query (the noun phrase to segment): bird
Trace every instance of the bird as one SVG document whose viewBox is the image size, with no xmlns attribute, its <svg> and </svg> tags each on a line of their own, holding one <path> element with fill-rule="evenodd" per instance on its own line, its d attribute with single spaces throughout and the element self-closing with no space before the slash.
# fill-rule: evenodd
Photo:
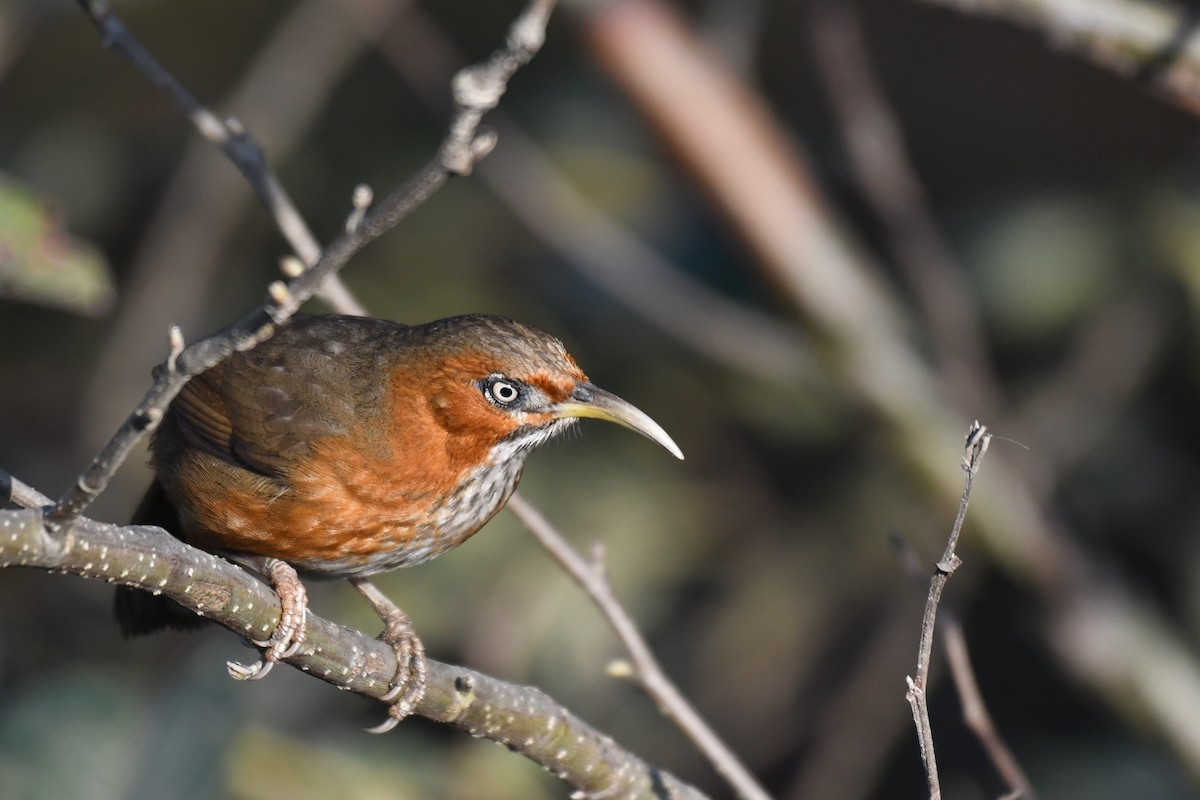
<svg viewBox="0 0 1200 800">
<path fill-rule="evenodd" d="M 387 730 L 413 711 L 425 688 L 424 650 L 409 618 L 369 581 L 373 575 L 426 562 L 466 542 L 504 506 L 516 488 L 529 452 L 585 417 L 607 420 L 637 431 L 682 460 L 680 448 L 658 424 L 633 405 L 591 383 L 559 339 L 539 329 L 501 316 L 474 313 L 411 326 L 378 318 L 332 315 L 297 316 L 256 347 L 233 355 L 189 381 L 171 403 L 150 443 L 153 479 L 134 521 L 159 525 L 193 546 L 228 557 L 263 574 L 281 596 L 282 616 L 270 639 L 252 642 L 265 651 L 256 665 L 229 664 L 235 678 L 258 679 L 303 644 L 307 598 L 302 578 L 348 578 L 386 623 L 382 638 L 396 648 L 399 666 L 388 695 L 389 719 L 372 731 Z M 189 628 L 203 621 L 166 598 L 121 586 L 114 605 L 123 633 L 136 636 L 166 627 Z"/>
</svg>

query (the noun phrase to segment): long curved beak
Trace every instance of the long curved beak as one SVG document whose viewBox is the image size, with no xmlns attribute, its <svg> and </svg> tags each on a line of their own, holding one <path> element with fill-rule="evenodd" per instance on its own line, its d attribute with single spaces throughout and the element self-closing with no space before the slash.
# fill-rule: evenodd
<svg viewBox="0 0 1200 800">
<path fill-rule="evenodd" d="M 666 432 L 650 417 L 627 401 L 588 382 L 584 381 L 577 384 L 571 396 L 553 407 L 553 414 L 559 418 L 594 418 L 613 422 L 637 432 L 661 445 L 679 459 L 684 458 L 681 450 Z"/>
</svg>

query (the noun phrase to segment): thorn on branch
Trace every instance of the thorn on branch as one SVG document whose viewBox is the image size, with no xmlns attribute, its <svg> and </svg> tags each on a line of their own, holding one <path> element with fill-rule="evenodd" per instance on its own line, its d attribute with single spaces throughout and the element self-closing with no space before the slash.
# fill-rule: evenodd
<svg viewBox="0 0 1200 800">
<path fill-rule="evenodd" d="M 607 582 L 606 550 L 602 542 L 595 542 L 592 547 L 591 558 L 591 566 L 600 580 Z"/>
<path fill-rule="evenodd" d="M 496 106 L 505 89 L 505 82 L 502 76 L 497 75 L 491 64 L 463 68 L 457 73 L 452 82 L 452 94 L 455 105 L 465 110 L 483 112 Z"/>
</svg>

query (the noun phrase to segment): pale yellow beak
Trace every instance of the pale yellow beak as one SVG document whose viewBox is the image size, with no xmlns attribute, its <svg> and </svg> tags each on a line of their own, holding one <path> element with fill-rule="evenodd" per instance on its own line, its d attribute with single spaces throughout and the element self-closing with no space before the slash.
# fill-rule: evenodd
<svg viewBox="0 0 1200 800">
<path fill-rule="evenodd" d="M 680 449 L 667 433 L 652 419 L 636 407 L 617 396 L 600 388 L 589 382 L 582 382 L 577 384 L 570 398 L 555 405 L 552 410 L 557 418 L 593 418 L 613 422 L 637 432 L 661 445 L 679 459 L 685 458 Z"/>
</svg>

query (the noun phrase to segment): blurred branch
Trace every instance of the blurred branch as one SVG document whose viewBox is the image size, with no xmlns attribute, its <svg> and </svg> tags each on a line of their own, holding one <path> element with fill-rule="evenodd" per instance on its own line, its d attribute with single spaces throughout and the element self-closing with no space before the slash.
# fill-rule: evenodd
<svg viewBox="0 0 1200 800">
<path fill-rule="evenodd" d="M 890 592 L 880 604 L 886 616 L 864 636 L 855 627 L 856 643 L 862 647 L 839 676 L 840 680 L 834 691 L 820 695 L 821 706 L 809 722 L 811 729 L 805 736 L 810 748 L 797 764 L 797 773 L 782 796 L 786 800 L 814 800 L 818 798 L 837 798 L 841 800 L 865 800 L 878 796 L 878 788 L 899 741 L 906 741 L 911 732 L 911 714 L 904 705 L 895 702 L 895 681 L 898 665 L 910 660 L 913 622 L 909 608 L 897 600 L 897 593 Z"/>
<path fill-rule="evenodd" d="M 1169 323 L 1156 299 L 1143 292 L 1127 292 L 1117 296 L 1109 306 L 1099 311 L 1078 335 L 1070 351 L 1047 379 L 1022 398 L 1020 406 L 1004 424 L 1023 440 L 1039 442 L 1039 453 L 1046 461 L 1042 469 L 1027 471 L 1028 480 L 1045 496 L 1049 496 L 1054 476 L 1069 473 L 1116 423 L 1123 408 L 1145 382 L 1168 337 Z"/>
<path fill-rule="evenodd" d="M 946 380 L 955 393 L 961 412 L 990 417 L 997 413 L 1000 393 L 994 378 L 974 296 L 964 277 L 965 271 L 939 230 L 918 176 L 909 159 L 903 133 L 873 73 L 861 24 L 851 4 L 840 0 L 811 0 L 810 31 L 819 70 L 824 80 L 858 186 L 886 228 L 891 249 L 919 305 Z"/>
<path fill-rule="evenodd" d="M 158 528 L 146 526 L 115 526 L 80 517 L 54 534 L 45 526 L 41 508 L 0 511 L 0 568 L 25 567 L 62 572 L 136 587 L 166 596 L 245 638 L 274 629 L 280 612 L 279 597 L 259 579 L 234 564 L 187 545 Z M 414 713 L 502 744 L 544 767 L 586 796 L 654 798 L 676 797 L 703 798 L 698 791 L 639 759 L 588 725 L 536 688 L 513 685 L 461 667 L 428 660 L 428 688 Z M 309 611 L 305 643 L 286 663 L 338 687 L 377 699 L 386 694 L 397 666 L 392 646 L 314 615 Z M 0 470 L 0 485 L 12 488 L 0 501 L 40 502 L 38 493 Z"/>
<path fill-rule="evenodd" d="M 630 97 L 729 223 L 730 231 L 741 238 L 767 276 L 788 299 L 799 300 L 820 331 L 861 331 L 864 326 L 883 328 L 897 337 L 903 336 L 903 318 L 889 298 L 878 271 L 838 228 L 815 180 L 758 96 L 744 87 L 691 32 L 675 10 L 658 1 L 628 0 L 614 3 L 582 4 L 583 33 L 600 65 Z"/>
<path fill-rule="evenodd" d="M 966 477 L 958 512 L 945 550 L 932 576 L 922 624 L 915 677 L 909 677 L 907 698 L 911 706 L 920 744 L 921 755 L 925 768 L 930 790 L 930 800 L 941 800 L 941 791 L 928 706 L 927 689 L 936 618 L 944 588 L 949 578 L 962 562 L 956 554 L 956 547 L 969 502 L 974 478 L 990 443 L 991 435 L 987 433 L 987 428 L 975 422 L 968 433 L 966 441 L 966 453 L 962 462 Z"/>
<path fill-rule="evenodd" d="M 743 800 L 769 800 L 769 796 L 748 770 L 679 691 L 667 676 L 635 624 L 614 593 L 603 565 L 602 551 L 598 550 L 591 563 L 578 554 L 543 516 L 519 494 L 514 494 L 507 505 L 543 547 L 589 596 L 613 629 L 632 662 L 632 678 L 658 705 L 661 711 L 682 731 Z"/>
<path fill-rule="evenodd" d="M 511 25 L 506 43 L 483 64 L 461 70 L 453 80 L 455 106 L 448 132 L 434 158 L 413 178 L 365 214 L 357 206 L 352 214 L 356 224 L 347 228 L 308 270 L 286 283 L 272 283 L 269 301 L 221 333 L 186 347 L 172 359 L 172 368 L 160 370 L 153 385 L 119 430 L 47 515 L 47 526 L 52 530 L 64 527 L 81 514 L 102 491 L 138 441 L 157 426 L 170 403 L 190 377 L 204 371 L 234 352 L 248 349 L 272 335 L 275 326 L 282 324 L 362 247 L 389 230 L 442 186 L 452 174 L 464 175 L 495 146 L 495 133 L 478 131 L 483 114 L 497 104 L 511 75 L 534 56 L 544 40 L 544 31 L 555 0 L 533 0 Z M 95 15 L 106 6 L 101 0 L 94 0 L 89 12 Z"/>
<path fill-rule="evenodd" d="M 749 372 L 774 384 L 809 379 L 813 369 L 803 331 L 720 294 L 691 278 L 650 244 L 606 213 L 574 187 L 527 132 L 500 111 L 489 118 L 503 143 L 504 157 L 482 162 L 477 175 L 499 196 L 518 219 L 575 270 L 648 323 L 690 349 L 737 372 Z M 371 40 L 402 78 L 429 107 L 441 109 L 445 79 L 462 63 L 462 56 L 437 24 L 415 8 L 390 27 L 377 26 L 363 10 L 364 0 L 340 0 L 361 34 Z"/>
<path fill-rule="evenodd" d="M 965 723 L 973 731 L 988 754 L 989 758 L 1010 789 L 1008 797 L 1024 800 L 1037 800 L 1038 796 L 1028 778 L 996 727 L 977 682 L 962 625 L 955 616 L 947 614 L 943 620 L 941 631 L 947 654 L 947 659 L 959 697 Z"/>
<path fill-rule="evenodd" d="M 1200 18 L 1196 9 L 1158 0 L 921 0 L 926 3 L 954 8 L 968 14 L 1009 20 L 1043 33 L 1053 48 L 1075 53 L 1121 76 L 1144 82 L 1162 97 L 1194 114 L 1200 114 L 1200 41 L 1195 35 Z"/>
<path fill-rule="evenodd" d="M 838 379 L 879 420 L 897 457 L 939 497 L 959 497 L 960 479 L 941 456 L 960 436 L 960 416 L 945 402 L 946 391 L 907 338 L 904 310 L 895 302 L 877 268 L 845 241 L 800 153 L 758 97 L 734 79 L 696 39 L 679 15 L 659 1 L 624 0 L 582 6 L 584 31 L 601 64 L 660 133 L 681 164 L 710 196 L 732 231 L 744 239 L 760 267 L 812 327 L 827 363 Z M 1170 743 L 1192 774 L 1200 774 L 1200 661 L 1173 625 L 1077 543 L 1024 474 L 996 456 L 988 473 L 994 489 L 976 502 L 973 520 L 994 561 L 1037 594 L 1044 611 L 1046 639 L 1065 667 L 1119 711 L 1152 727 Z M 1171 664 L 1170 676 L 1162 676 L 1162 664 Z"/>
</svg>

